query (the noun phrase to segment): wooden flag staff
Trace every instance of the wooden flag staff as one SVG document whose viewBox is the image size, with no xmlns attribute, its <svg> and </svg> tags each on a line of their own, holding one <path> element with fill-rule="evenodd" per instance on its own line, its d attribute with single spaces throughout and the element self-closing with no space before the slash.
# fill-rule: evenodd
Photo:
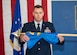
<svg viewBox="0 0 77 55">
<path fill-rule="evenodd" d="M 64 36 L 73 37 L 77 37 L 77 34 L 68 34 L 58 33 L 58 35 Z M 14 34 L 15 36 L 19 36 L 26 33 L 19 33 L 13 32 L 15 33 L 11 33 Z M 35 32 L 30 32 L 32 34 Z M 40 33 L 39 31 L 38 33 Z"/>
<path fill-rule="evenodd" d="M 64 34 L 58 33 L 58 35 L 65 36 L 67 36 L 70 37 L 68 36 L 73 37 L 77 37 L 77 34 Z"/>
</svg>

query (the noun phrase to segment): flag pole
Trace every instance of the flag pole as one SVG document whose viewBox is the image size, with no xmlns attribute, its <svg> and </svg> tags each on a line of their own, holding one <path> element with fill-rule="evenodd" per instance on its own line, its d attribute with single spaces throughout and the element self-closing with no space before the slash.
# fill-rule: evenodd
<svg viewBox="0 0 77 55">
<path fill-rule="evenodd" d="M 61 33 L 56 34 L 59 35 L 66 37 L 64 36 L 71 37 L 77 37 L 77 34 L 71 34 Z M 26 33 L 12 33 L 15 35 L 19 36 L 24 34 Z M 29 32 L 32 34 L 34 34 L 34 32 Z"/>
<path fill-rule="evenodd" d="M 73 37 L 77 37 L 77 34 L 66 34 L 58 33 L 58 35 L 64 36 Z"/>
</svg>

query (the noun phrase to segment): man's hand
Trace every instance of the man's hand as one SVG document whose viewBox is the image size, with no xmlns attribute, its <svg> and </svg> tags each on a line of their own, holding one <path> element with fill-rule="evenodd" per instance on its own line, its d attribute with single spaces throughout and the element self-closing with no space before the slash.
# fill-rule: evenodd
<svg viewBox="0 0 77 55">
<path fill-rule="evenodd" d="M 58 34 L 59 35 L 57 35 L 60 41 L 61 44 L 64 40 L 64 37 Z"/>
<path fill-rule="evenodd" d="M 21 34 L 20 37 L 20 41 L 23 42 L 29 41 L 29 37 L 25 34 Z"/>
</svg>

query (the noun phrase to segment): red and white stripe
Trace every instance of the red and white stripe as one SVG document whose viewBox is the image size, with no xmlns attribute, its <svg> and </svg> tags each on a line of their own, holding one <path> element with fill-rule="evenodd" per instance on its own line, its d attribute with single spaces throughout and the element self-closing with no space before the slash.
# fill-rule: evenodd
<svg viewBox="0 0 77 55">
<path fill-rule="evenodd" d="M 11 27 L 12 23 L 12 19 L 14 15 L 14 10 L 15 2 L 17 1 L 13 0 L 0 0 L 0 26 L 1 24 L 0 31 L 0 46 L 1 44 L 0 49 L 1 50 L 0 55 L 10 55 L 8 54 L 13 55 L 13 50 L 9 42 Z M 22 24 L 26 23 L 27 22 L 31 22 L 33 19 L 32 13 L 31 13 L 34 6 L 35 5 L 37 5 L 38 4 L 43 6 L 45 14 L 44 19 L 45 21 L 49 21 L 52 22 L 52 12 L 51 14 L 52 10 L 51 0 L 20 0 L 21 16 L 22 20 Z"/>
</svg>

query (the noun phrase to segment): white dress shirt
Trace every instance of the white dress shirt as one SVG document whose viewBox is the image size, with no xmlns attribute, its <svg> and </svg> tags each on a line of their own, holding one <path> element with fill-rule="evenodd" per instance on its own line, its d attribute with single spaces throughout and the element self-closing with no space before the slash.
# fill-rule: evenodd
<svg viewBox="0 0 77 55">
<path fill-rule="evenodd" d="M 38 25 L 36 24 L 40 24 L 39 26 L 40 28 L 40 32 L 42 28 L 42 26 L 43 21 L 42 20 L 39 22 L 38 22 L 35 20 L 34 19 L 34 23 L 37 30 Z"/>
</svg>

